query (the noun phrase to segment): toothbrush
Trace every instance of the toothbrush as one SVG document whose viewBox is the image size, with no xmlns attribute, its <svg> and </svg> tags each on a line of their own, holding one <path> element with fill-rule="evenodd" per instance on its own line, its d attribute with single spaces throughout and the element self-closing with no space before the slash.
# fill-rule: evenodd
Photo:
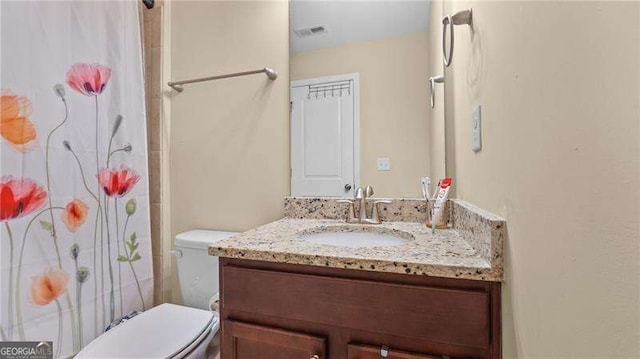
<svg viewBox="0 0 640 359">
<path fill-rule="evenodd" d="M 421 187 L 423 196 L 425 200 L 429 201 L 431 197 L 431 196 L 429 192 L 429 187 L 431 182 L 429 177 L 421 177 Z"/>
<path fill-rule="evenodd" d="M 432 201 L 436 201 L 437 198 L 439 193 L 441 182 L 442 181 L 438 181 L 438 183 L 432 197 L 431 198 Z"/>
</svg>

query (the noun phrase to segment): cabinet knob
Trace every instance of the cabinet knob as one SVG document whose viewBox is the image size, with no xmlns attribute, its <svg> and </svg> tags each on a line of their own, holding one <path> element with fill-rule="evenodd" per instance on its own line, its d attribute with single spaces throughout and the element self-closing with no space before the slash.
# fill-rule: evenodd
<svg viewBox="0 0 640 359">
<path fill-rule="evenodd" d="M 313 355 L 310 359 L 319 359 L 321 358 L 317 355 Z"/>
</svg>

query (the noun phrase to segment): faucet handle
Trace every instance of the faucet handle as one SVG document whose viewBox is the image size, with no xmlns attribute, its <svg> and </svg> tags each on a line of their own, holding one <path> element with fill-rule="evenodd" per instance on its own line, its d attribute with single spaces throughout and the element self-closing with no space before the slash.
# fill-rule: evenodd
<svg viewBox="0 0 640 359">
<path fill-rule="evenodd" d="M 369 197 L 373 196 L 374 192 L 373 188 L 370 186 L 366 186 L 364 190 L 365 199 L 366 198 L 371 198 Z"/>
<path fill-rule="evenodd" d="M 378 205 L 382 203 L 383 204 L 388 204 L 393 203 L 389 200 L 377 200 L 373 202 L 372 215 L 372 223 L 376 224 L 380 224 L 381 222 L 379 214 L 379 209 Z"/>
<path fill-rule="evenodd" d="M 348 211 L 347 222 L 351 222 L 355 221 L 355 213 L 354 200 L 346 199 L 340 199 L 335 202 L 340 203 L 345 203 L 349 204 Z"/>
</svg>

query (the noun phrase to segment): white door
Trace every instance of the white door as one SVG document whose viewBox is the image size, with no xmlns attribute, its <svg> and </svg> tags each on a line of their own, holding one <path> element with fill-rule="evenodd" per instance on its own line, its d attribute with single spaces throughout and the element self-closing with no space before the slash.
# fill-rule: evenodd
<svg viewBox="0 0 640 359">
<path fill-rule="evenodd" d="M 358 183 L 358 152 L 357 89 L 357 74 L 350 74 L 317 79 L 294 81 L 291 86 L 291 196 L 352 196 Z"/>
</svg>

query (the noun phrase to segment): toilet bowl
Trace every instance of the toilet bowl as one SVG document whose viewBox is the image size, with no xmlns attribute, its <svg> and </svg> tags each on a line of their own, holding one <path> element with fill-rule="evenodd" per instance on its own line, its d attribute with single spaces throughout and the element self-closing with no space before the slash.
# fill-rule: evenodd
<svg viewBox="0 0 640 359">
<path fill-rule="evenodd" d="M 202 230 L 194 230 L 177 235 L 175 242 L 178 276 L 185 306 L 166 303 L 148 310 L 114 327 L 88 344 L 75 358 L 100 358 L 121 359 L 146 358 L 199 359 L 203 358 L 212 339 L 220 328 L 220 321 L 218 315 L 210 309 L 210 303 L 218 297 L 218 257 L 208 256 L 208 247 L 218 241 L 238 233 L 229 232 Z"/>
</svg>

